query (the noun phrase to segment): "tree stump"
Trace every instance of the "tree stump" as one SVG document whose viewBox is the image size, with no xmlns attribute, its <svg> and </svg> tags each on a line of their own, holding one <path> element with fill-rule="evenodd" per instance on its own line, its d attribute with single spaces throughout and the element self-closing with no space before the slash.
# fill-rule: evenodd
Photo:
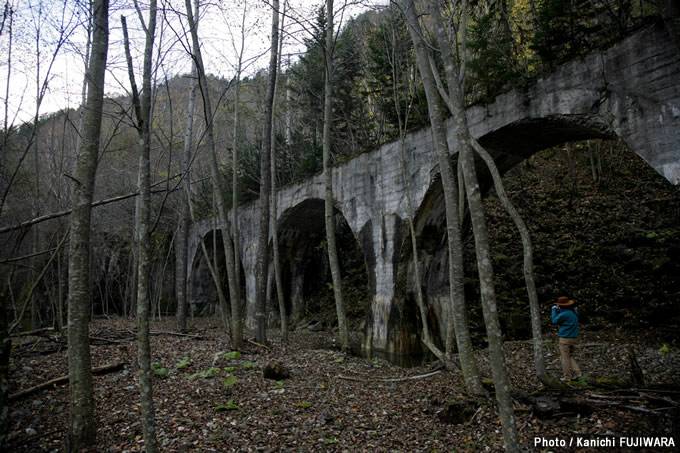
<svg viewBox="0 0 680 453">
<path fill-rule="evenodd" d="M 263 378 L 270 379 L 278 381 L 290 378 L 291 375 L 289 369 L 283 365 L 279 363 L 269 363 L 263 370 Z"/>
</svg>

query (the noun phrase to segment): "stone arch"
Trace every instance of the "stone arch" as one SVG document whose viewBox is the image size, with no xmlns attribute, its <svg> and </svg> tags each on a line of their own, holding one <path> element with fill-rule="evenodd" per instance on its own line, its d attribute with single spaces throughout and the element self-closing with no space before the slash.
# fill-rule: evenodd
<svg viewBox="0 0 680 453">
<path fill-rule="evenodd" d="M 207 265 L 205 257 L 200 244 L 200 240 L 204 241 L 208 254 L 214 265 L 216 259 L 221 285 L 228 304 L 230 304 L 229 295 L 229 289 L 227 277 L 222 233 L 220 229 L 207 229 L 207 231 L 201 231 L 200 239 L 197 234 L 194 239 L 196 243 L 192 253 L 188 255 L 189 259 L 188 268 L 189 275 L 188 280 L 191 307 L 200 311 L 215 304 L 218 298 L 213 278 Z M 241 263 L 240 274 L 241 299 L 245 296 L 245 273 Z"/>
<path fill-rule="evenodd" d="M 477 139 L 492 156 L 502 176 L 522 162 L 536 153 L 566 143 L 592 139 L 621 140 L 634 153 L 640 157 L 651 167 L 658 171 L 656 166 L 648 161 L 649 151 L 633 147 L 637 143 L 625 130 L 612 128 L 598 115 L 551 115 L 541 118 L 528 118 L 513 122 L 491 131 Z M 446 221 L 443 190 L 441 180 L 438 174 L 432 180 L 416 212 L 415 221 L 419 255 L 418 260 L 421 267 L 424 291 L 430 312 L 430 326 L 436 337 L 438 332 L 441 337 L 445 332 L 446 303 L 448 303 L 448 261 L 446 237 Z M 493 183 L 490 173 L 480 158 L 476 157 L 476 166 L 482 194 L 486 195 L 489 190 L 493 190 Z M 468 227 L 469 218 L 463 220 L 463 236 L 470 234 Z M 409 274 L 406 279 L 410 286 L 405 290 L 413 292 L 413 277 Z M 402 260 L 399 268 L 404 268 L 412 258 L 408 249 L 408 260 Z M 457 154 L 453 154 L 452 161 L 455 169 Z"/>
<path fill-rule="evenodd" d="M 331 280 L 326 253 L 318 245 L 325 240 L 325 201 L 319 198 L 308 198 L 283 211 L 278 222 L 279 252 L 285 299 L 290 318 L 299 320 L 306 315 L 307 308 L 306 297 L 326 286 Z M 359 234 L 354 231 L 351 224 L 340 209 L 340 205 L 336 204 L 335 210 L 336 222 L 336 235 L 340 238 L 339 242 L 353 241 L 355 250 L 338 250 L 343 253 L 355 260 L 359 252 L 365 266 L 365 257 Z M 341 266 L 344 278 L 346 263 L 341 259 Z M 311 306 L 313 311 L 322 307 Z"/>
<path fill-rule="evenodd" d="M 569 140 L 619 137 L 651 166 L 673 184 L 680 184 L 680 85 L 676 82 L 680 69 L 680 55 L 662 27 L 652 26 L 641 30 L 611 47 L 564 64 L 525 87 L 500 95 L 490 104 L 470 107 L 466 111 L 471 132 L 492 153 L 501 171 L 505 172 L 538 150 Z M 403 281 L 397 279 L 408 260 L 403 257 L 408 248 L 403 246 L 408 235 L 405 221 L 407 214 L 398 143 L 392 142 L 333 167 L 333 194 L 337 205 L 363 249 L 369 270 L 373 299 L 363 346 L 380 351 L 403 351 L 408 342 L 402 340 L 414 332 L 404 330 L 405 325 L 391 322 L 396 309 L 396 318 L 405 319 L 410 312 L 399 307 L 397 290 Z M 419 242 L 441 254 L 443 233 L 439 233 L 444 218 L 440 184 L 436 176 L 436 165 L 429 128 L 408 133 L 405 149 L 406 172 L 414 202 L 418 205 Z M 297 216 L 304 222 L 305 202 L 322 203 L 324 188 L 322 177 L 318 175 L 282 189 L 277 193 L 283 226 Z M 254 297 L 254 284 L 251 280 L 257 246 L 255 234 L 259 220 L 259 201 L 243 205 L 239 218 L 242 262 L 249 273 L 249 304 Z M 212 219 L 194 226 L 192 237 L 206 232 Z M 480 171 L 482 190 L 487 190 L 492 181 Z M 453 127 L 449 123 L 449 136 L 453 144 Z M 446 267 L 440 266 L 437 272 L 446 276 Z"/>
</svg>

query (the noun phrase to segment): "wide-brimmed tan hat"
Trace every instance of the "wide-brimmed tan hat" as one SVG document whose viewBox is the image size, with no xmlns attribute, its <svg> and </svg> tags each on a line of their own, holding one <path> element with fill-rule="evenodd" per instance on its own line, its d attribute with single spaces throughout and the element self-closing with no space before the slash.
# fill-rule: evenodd
<svg viewBox="0 0 680 453">
<path fill-rule="evenodd" d="M 557 305 L 561 307 L 565 307 L 573 305 L 575 302 L 567 297 L 561 296 L 563 297 L 559 297 L 556 303 Z"/>
</svg>

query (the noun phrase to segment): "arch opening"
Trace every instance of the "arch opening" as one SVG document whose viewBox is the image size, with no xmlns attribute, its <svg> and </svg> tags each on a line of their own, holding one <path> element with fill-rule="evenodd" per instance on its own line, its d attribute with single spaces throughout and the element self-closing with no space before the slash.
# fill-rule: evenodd
<svg viewBox="0 0 680 453">
<path fill-rule="evenodd" d="M 534 266 L 539 302 L 547 304 L 558 296 L 567 295 L 583 303 L 587 328 L 600 329 L 614 320 L 631 326 L 654 325 L 672 332 L 680 323 L 671 303 L 680 293 L 680 191 L 621 141 L 592 139 L 582 141 L 570 141 L 551 148 L 502 159 L 505 188 L 530 230 L 534 247 Z M 513 222 L 498 200 L 489 180 L 480 178 L 489 230 L 498 304 L 503 330 L 507 339 L 530 339 L 527 295 L 524 279 L 521 241 Z M 430 326 L 440 342 L 445 328 L 443 303 L 448 303 L 448 265 L 443 192 L 440 181 L 435 180 L 419 209 L 416 220 L 419 256 L 425 297 L 431 311 Z M 466 297 L 473 339 L 479 346 L 485 343 L 474 252 L 474 240 L 465 229 L 464 242 Z M 545 335 L 550 335 L 550 326 L 546 323 Z"/>
<path fill-rule="evenodd" d="M 326 245 L 324 211 L 324 201 L 320 199 L 308 199 L 283 213 L 279 222 L 279 244 L 284 295 L 289 319 L 302 324 L 317 319 L 327 326 L 337 324 L 337 318 Z M 364 320 L 369 303 L 368 280 L 364 253 L 351 228 L 341 212 L 335 209 L 336 239 L 343 286 L 343 292 L 346 310 L 351 329 L 355 328 Z M 278 307 L 274 289 L 271 299 L 273 301 L 271 309 L 278 319 Z"/>
<path fill-rule="evenodd" d="M 216 286 L 201 246 L 199 244 L 191 265 L 190 293 L 191 309 L 194 315 L 209 316 L 220 312 L 219 298 Z M 224 251 L 224 245 L 221 230 L 209 230 L 203 237 L 203 241 L 212 266 L 216 270 L 229 310 L 227 317 L 230 316 L 231 304 Z M 240 267 L 240 283 L 241 301 L 245 300 L 246 290 L 245 272 L 241 262 Z"/>
</svg>

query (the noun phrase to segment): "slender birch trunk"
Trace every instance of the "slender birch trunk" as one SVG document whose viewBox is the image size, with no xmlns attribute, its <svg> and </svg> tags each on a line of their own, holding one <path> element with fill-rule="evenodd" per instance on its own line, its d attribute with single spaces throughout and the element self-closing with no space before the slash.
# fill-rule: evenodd
<svg viewBox="0 0 680 453">
<path fill-rule="evenodd" d="M 206 127 L 206 144 L 210 151 L 209 162 L 213 185 L 213 192 L 217 205 L 222 235 L 227 272 L 230 300 L 233 311 L 239 296 L 236 292 L 234 253 L 231 230 L 229 222 L 227 205 L 223 190 L 225 186 L 222 174 L 219 169 L 214 133 L 214 116 L 208 90 L 208 84 L 197 32 L 197 27 L 191 7 L 191 0 L 185 0 L 186 11 L 192 40 L 193 56 L 197 68 L 199 88 L 202 97 Z M 240 349 L 243 345 L 241 315 L 231 317 L 233 348 Z"/>
<path fill-rule="evenodd" d="M 280 264 L 278 236 L 278 224 L 277 187 L 276 183 L 277 175 L 276 143 L 275 124 L 274 125 L 277 102 L 276 95 L 279 77 L 277 76 L 274 83 L 274 93 L 272 103 L 271 147 L 271 200 L 272 244 L 274 272 L 276 288 L 280 317 L 282 341 L 288 343 L 288 317 L 285 304 Z M 279 41 L 279 46 L 277 58 L 277 75 L 280 70 L 283 41 L 282 37 L 284 28 L 285 12 L 285 6 L 281 16 L 281 38 Z"/>
<path fill-rule="evenodd" d="M 88 91 L 83 120 L 82 137 L 75 176 L 76 184 L 73 199 L 73 208 L 71 216 L 71 224 L 69 260 L 68 329 L 69 394 L 70 399 L 69 425 L 66 443 L 66 451 L 75 452 L 94 444 L 96 435 L 89 341 L 90 278 L 89 265 L 91 207 L 98 159 L 104 91 L 104 81 L 108 48 L 108 0 L 95 0 L 93 6 L 93 35 L 90 62 L 88 68 Z"/>
<path fill-rule="evenodd" d="M 402 120 L 401 103 L 399 84 L 399 63 L 397 59 L 395 30 L 393 25 L 391 29 L 390 45 L 385 47 L 389 58 L 392 75 L 392 87 L 394 108 L 397 114 L 397 118 L 399 134 L 399 151 L 402 179 L 405 189 L 407 201 L 409 234 L 411 238 L 411 252 L 413 257 L 416 301 L 420 312 L 422 324 L 422 343 L 449 369 L 454 368 L 454 363 L 448 359 L 447 355 L 433 341 L 429 327 L 427 309 L 422 291 L 421 278 L 418 256 L 417 238 L 415 228 L 413 203 L 408 180 L 406 161 L 405 140 L 408 128 L 409 114 L 413 99 L 410 88 L 406 111 Z"/>
<path fill-rule="evenodd" d="M 244 6 L 241 25 L 241 38 L 240 49 L 238 53 L 238 59 L 234 100 L 233 136 L 232 139 L 232 224 L 234 232 L 233 240 L 234 244 L 234 264 L 236 293 L 239 298 L 231 303 L 232 314 L 232 318 L 236 317 L 241 318 L 243 305 L 241 299 L 241 287 L 240 234 L 238 222 L 239 202 L 239 138 L 238 140 L 241 79 L 244 52 L 245 48 L 245 23 L 248 4 L 244 2 Z"/>
<path fill-rule="evenodd" d="M 176 292 L 177 304 L 176 321 L 177 329 L 181 332 L 186 330 L 187 326 L 188 294 L 187 282 L 188 264 L 188 234 L 191 217 L 190 213 L 191 193 L 191 170 L 193 134 L 197 81 L 197 72 L 195 62 L 192 62 L 192 70 L 190 82 L 184 142 L 183 158 L 184 176 L 184 187 L 185 193 L 183 198 L 178 231 L 178 239 L 176 245 Z M 196 8 L 196 16 L 198 16 L 198 2 Z"/>
<path fill-rule="evenodd" d="M 10 425 L 9 397 L 9 366 L 11 351 L 11 338 L 8 329 L 9 295 L 5 295 L 0 289 L 0 450 L 7 451 L 9 429 Z M 12 60 L 13 28 L 14 11 L 6 10 L 6 28 L 8 36 L 7 55 L 7 73 L 4 106 L 4 116 L 2 140 L 0 142 L 0 191 L 3 191 L 8 145 L 9 117 L 9 96 Z M 5 202 L 0 201 L 0 213 Z M 8 289 L 11 289 L 11 281 L 8 281 Z"/>
<path fill-rule="evenodd" d="M 41 45 L 40 38 L 41 28 L 38 24 L 36 31 L 36 64 L 35 68 L 36 72 L 35 76 L 36 90 L 36 108 L 33 121 L 35 139 L 32 144 L 33 148 L 33 152 L 35 180 L 32 217 L 35 218 L 40 215 L 40 200 L 41 196 L 40 185 L 39 144 L 40 123 L 39 119 L 41 96 L 41 84 L 40 80 L 41 64 Z M 37 294 L 34 294 L 31 299 L 31 329 L 35 329 L 39 328 L 39 298 Z M 37 253 L 41 250 L 40 239 L 41 227 L 37 225 L 33 227 L 31 244 L 33 253 Z M 34 280 L 36 276 L 36 270 L 39 266 L 39 258 L 31 259 L 31 267 L 30 278 Z M 38 21 L 42 22 L 42 4 L 37 4 L 37 9 Z"/>
<path fill-rule="evenodd" d="M 461 367 L 467 390 L 471 393 L 478 394 L 484 392 L 479 371 L 474 356 L 465 309 L 465 300 L 463 282 L 463 251 L 458 213 L 458 190 L 450 160 L 446 128 L 443 119 L 443 107 L 434 82 L 434 77 L 429 64 L 426 47 L 414 5 L 412 0 L 402 0 L 401 4 L 409 25 L 409 29 L 416 51 L 416 58 L 426 94 L 431 127 L 441 175 L 444 195 L 447 227 L 450 289 L 450 312 L 455 331 L 455 337 L 458 348 Z M 446 351 L 451 358 L 452 344 L 446 344 Z"/>
<path fill-rule="evenodd" d="M 151 119 L 151 79 L 153 46 L 156 26 L 156 0 L 151 0 L 150 4 L 148 24 L 141 23 L 146 35 L 144 55 L 142 91 L 139 93 L 136 85 L 126 25 L 125 17 L 122 17 L 124 40 L 129 76 L 132 89 L 132 97 L 136 115 L 139 140 L 139 175 L 138 184 L 139 188 L 138 207 L 138 224 L 137 311 L 138 343 L 138 377 L 140 390 L 142 427 L 145 450 L 150 453 L 159 451 L 155 430 L 150 342 L 149 337 L 149 322 L 151 302 L 151 190 L 150 177 Z"/>
<path fill-rule="evenodd" d="M 11 338 L 8 329 L 8 321 L 7 317 L 8 309 L 7 303 L 8 297 L 0 291 L 0 449 L 3 451 L 8 451 L 9 429 L 10 425 L 9 396 L 9 373 L 10 369 L 9 365 L 11 350 Z"/>
<path fill-rule="evenodd" d="M 470 133 L 468 126 L 462 91 L 460 87 L 456 62 L 451 52 L 451 45 L 442 21 L 438 2 L 429 3 L 431 21 L 447 75 L 451 111 L 454 120 L 456 137 L 459 147 L 459 159 L 461 159 L 467 197 L 475 243 L 475 249 L 479 276 L 483 315 L 486 327 L 496 397 L 506 452 L 520 452 L 519 437 L 516 425 L 506 366 L 503 351 L 503 346 L 496 302 L 493 268 L 491 261 L 486 218 L 476 171 Z"/>
<path fill-rule="evenodd" d="M 263 141 L 260 156 L 260 220 L 258 234 L 258 241 L 257 258 L 255 271 L 256 289 L 256 341 L 266 345 L 266 296 L 268 272 L 268 249 L 271 182 L 272 110 L 277 68 L 279 8 L 279 0 L 273 0 L 272 5 L 271 50 L 269 66 L 269 78 L 265 102 L 263 134 Z"/>
<path fill-rule="evenodd" d="M 13 45 L 14 39 L 13 27 L 15 10 L 9 8 L 9 4 L 5 3 L 5 13 L 7 41 L 6 67 L 7 72 L 3 104 L 4 110 L 4 116 L 2 140 L 0 143 L 0 191 L 4 192 L 5 180 L 5 174 L 7 162 L 9 131 L 11 127 L 9 117 L 9 112 L 10 98 L 9 96 L 11 84 Z M 1 214 L 5 203 L 4 197 L 0 199 L 0 214 Z M 88 43 L 89 41 L 89 33 L 88 35 Z"/>
<path fill-rule="evenodd" d="M 343 296 L 341 273 L 338 258 L 335 234 L 335 219 L 332 190 L 333 186 L 332 179 L 331 156 L 331 137 L 333 90 L 332 79 L 334 71 L 334 60 L 333 51 L 334 47 L 333 0 L 326 0 L 327 27 L 326 31 L 324 53 L 326 66 L 325 73 L 323 140 L 323 170 L 325 190 L 325 223 L 329 262 L 332 278 L 341 346 L 343 351 L 348 351 L 350 347 L 349 342 L 349 334 Z"/>
<path fill-rule="evenodd" d="M 503 186 L 501 176 L 491 156 L 476 140 L 471 139 L 472 147 L 485 162 L 491 173 L 495 189 L 500 201 L 510 215 L 518 230 L 523 244 L 523 269 L 529 302 L 534 356 L 534 364 L 537 377 L 546 387 L 559 389 L 566 386 L 548 373 L 546 365 L 541 328 L 540 306 L 539 305 L 533 270 L 533 247 L 528 228 L 507 195 Z"/>
</svg>

